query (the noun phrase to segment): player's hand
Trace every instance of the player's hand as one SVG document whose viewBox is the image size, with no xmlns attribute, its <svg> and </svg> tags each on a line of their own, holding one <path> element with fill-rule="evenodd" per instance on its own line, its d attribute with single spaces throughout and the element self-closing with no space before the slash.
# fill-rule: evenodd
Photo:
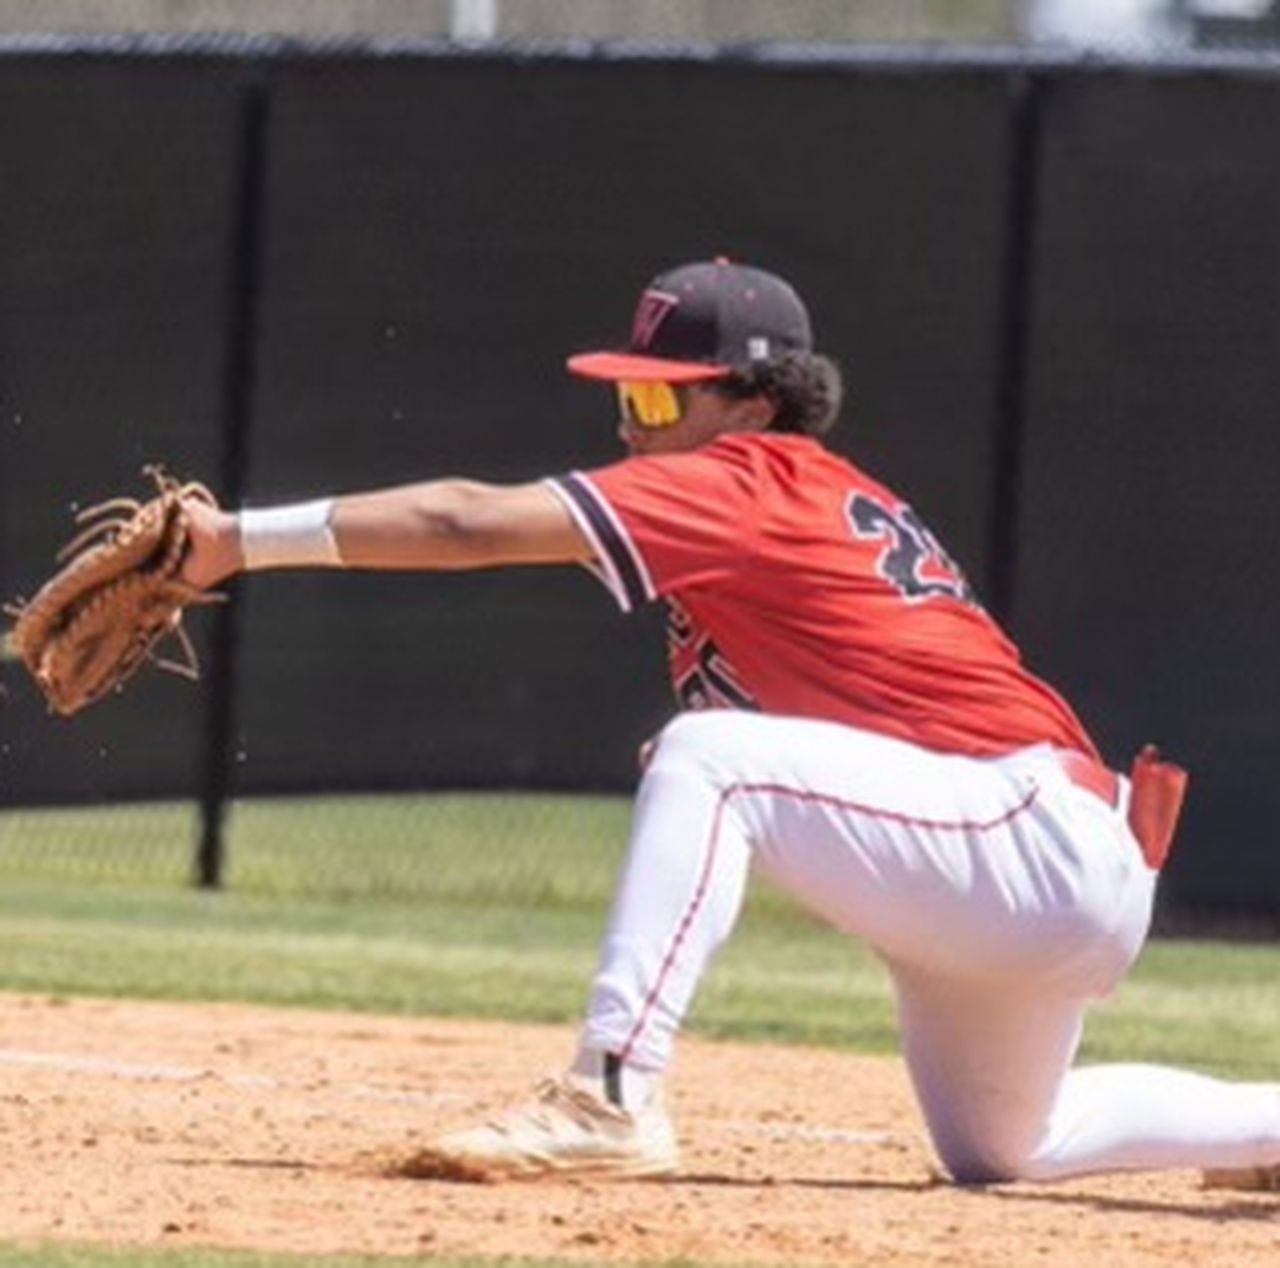
<svg viewBox="0 0 1280 1268">
<path fill-rule="evenodd" d="M 181 572 L 182 579 L 199 589 L 209 589 L 242 569 L 244 562 L 237 517 L 233 514 L 195 500 L 184 500 L 183 507 L 189 523 L 190 545 Z"/>
</svg>

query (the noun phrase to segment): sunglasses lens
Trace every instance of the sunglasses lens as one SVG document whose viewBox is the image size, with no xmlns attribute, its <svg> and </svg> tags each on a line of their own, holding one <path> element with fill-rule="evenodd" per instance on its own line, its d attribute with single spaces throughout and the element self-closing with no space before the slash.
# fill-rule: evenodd
<svg viewBox="0 0 1280 1268">
<path fill-rule="evenodd" d="M 658 428 L 670 426 L 679 421 L 681 410 L 678 396 L 673 386 L 663 382 L 618 382 L 617 387 L 620 406 L 625 418 L 641 427 Z"/>
</svg>

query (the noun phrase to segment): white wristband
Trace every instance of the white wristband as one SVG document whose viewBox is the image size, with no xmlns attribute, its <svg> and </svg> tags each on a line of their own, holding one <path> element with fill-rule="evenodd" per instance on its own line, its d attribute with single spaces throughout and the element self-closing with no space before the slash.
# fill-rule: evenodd
<svg viewBox="0 0 1280 1268">
<path fill-rule="evenodd" d="M 252 570 L 275 568 L 319 566 L 342 566 L 342 561 L 331 525 L 334 502 L 332 498 L 269 508 L 242 510 L 237 517 L 245 569 Z"/>
</svg>

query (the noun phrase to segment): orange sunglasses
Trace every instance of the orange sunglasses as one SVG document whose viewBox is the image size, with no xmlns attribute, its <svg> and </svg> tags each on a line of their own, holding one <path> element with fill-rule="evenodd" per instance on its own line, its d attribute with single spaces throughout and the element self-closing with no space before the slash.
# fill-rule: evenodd
<svg viewBox="0 0 1280 1268">
<path fill-rule="evenodd" d="M 682 415 L 682 402 L 677 387 L 665 382 L 617 381 L 615 385 L 621 410 L 624 418 L 638 426 L 651 429 L 670 427 L 679 421 Z"/>
</svg>

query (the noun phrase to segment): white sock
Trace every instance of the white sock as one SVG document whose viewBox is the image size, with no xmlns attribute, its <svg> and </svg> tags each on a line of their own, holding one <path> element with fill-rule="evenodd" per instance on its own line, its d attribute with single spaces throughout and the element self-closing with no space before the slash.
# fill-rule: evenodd
<svg viewBox="0 0 1280 1268">
<path fill-rule="evenodd" d="M 641 1069 L 630 1063 L 624 1063 L 616 1055 L 599 1049 L 581 1046 L 570 1070 L 573 1075 L 592 1084 L 605 1100 L 628 1110 L 638 1110 L 648 1107 L 660 1093 L 663 1075 L 661 1071 Z"/>
</svg>

